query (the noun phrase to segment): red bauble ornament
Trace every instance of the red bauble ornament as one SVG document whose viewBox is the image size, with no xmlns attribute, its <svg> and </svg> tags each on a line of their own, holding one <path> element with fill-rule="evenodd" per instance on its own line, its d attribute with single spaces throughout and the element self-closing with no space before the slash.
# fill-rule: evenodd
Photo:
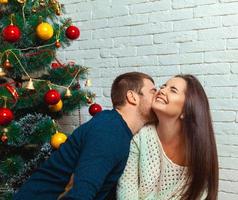
<svg viewBox="0 0 238 200">
<path fill-rule="evenodd" d="M 6 69 L 10 69 L 12 66 L 9 60 L 7 58 L 3 64 L 4 68 Z"/>
<path fill-rule="evenodd" d="M 19 28 L 16 26 L 12 24 L 9 25 L 3 29 L 3 37 L 6 41 L 11 42 L 17 42 L 15 41 L 19 40 L 20 36 L 21 36 L 21 32 Z"/>
<path fill-rule="evenodd" d="M 4 126 L 8 124 L 12 121 L 14 117 L 13 113 L 10 109 L 6 108 L 0 108 L 0 125 Z"/>
<path fill-rule="evenodd" d="M 8 140 L 8 138 L 6 134 L 4 132 L 3 135 L 2 134 L 1 139 L 2 143 L 6 144 Z"/>
<path fill-rule="evenodd" d="M 66 30 L 66 35 L 68 38 L 73 40 L 78 38 L 80 35 L 80 30 L 75 26 L 71 26 L 73 25 L 69 26 Z"/>
<path fill-rule="evenodd" d="M 44 98 L 45 102 L 49 105 L 53 105 L 58 103 L 61 99 L 61 95 L 60 94 L 57 90 L 52 89 L 50 90 L 49 91 L 45 93 Z"/>
<path fill-rule="evenodd" d="M 98 113 L 102 111 L 102 109 L 101 105 L 100 105 L 96 103 L 92 104 L 91 105 L 89 108 L 89 112 L 91 116 L 93 116 Z"/>
</svg>

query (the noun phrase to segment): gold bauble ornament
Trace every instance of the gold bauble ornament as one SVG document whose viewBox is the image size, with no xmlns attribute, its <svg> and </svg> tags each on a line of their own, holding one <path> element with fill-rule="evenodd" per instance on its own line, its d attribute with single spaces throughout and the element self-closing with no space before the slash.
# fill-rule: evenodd
<svg viewBox="0 0 238 200">
<path fill-rule="evenodd" d="M 7 4 L 8 2 L 8 0 L 0 0 L 0 4 Z"/>
<path fill-rule="evenodd" d="M 0 67 L 0 77 L 2 77 L 6 76 L 6 74 L 3 69 L 4 68 Z"/>
<path fill-rule="evenodd" d="M 27 2 L 25 1 L 27 0 L 17 0 L 18 2 L 22 4 Z"/>
<path fill-rule="evenodd" d="M 41 6 L 45 6 L 46 4 L 44 0 L 40 0 L 39 3 Z"/>
<path fill-rule="evenodd" d="M 43 40 L 48 40 L 52 37 L 54 32 L 52 27 L 49 23 L 43 22 L 39 24 L 36 29 L 36 33 L 39 38 Z"/>
<path fill-rule="evenodd" d="M 67 137 L 64 133 L 60 132 L 57 131 L 51 138 L 51 141 L 50 142 L 52 147 L 56 149 L 58 149 L 62 143 L 64 143 L 66 141 Z"/>
<path fill-rule="evenodd" d="M 53 112 L 58 112 L 62 110 L 63 104 L 62 100 L 60 100 L 57 104 L 53 105 L 50 105 L 48 106 L 50 111 Z"/>
</svg>

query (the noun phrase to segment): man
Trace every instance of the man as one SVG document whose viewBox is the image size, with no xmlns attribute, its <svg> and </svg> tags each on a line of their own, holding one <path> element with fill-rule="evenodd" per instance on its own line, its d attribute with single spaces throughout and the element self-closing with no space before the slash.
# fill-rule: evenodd
<svg viewBox="0 0 238 200">
<path fill-rule="evenodd" d="M 129 72 L 119 76 L 114 80 L 111 91 L 111 97 L 114 109 L 110 110 L 106 110 L 94 116 L 91 120 L 77 128 L 64 144 L 56 151 L 50 157 L 31 177 L 23 186 L 15 196 L 13 200 L 52 200 L 57 199 L 62 192 L 69 181 L 71 175 L 74 174 L 73 187 L 64 195 L 59 199 L 64 200 L 104 200 L 121 175 L 125 167 L 129 152 L 130 141 L 133 135 L 137 133 L 146 123 L 154 119 L 151 109 L 152 100 L 156 90 L 153 79 L 149 76 L 143 73 L 135 72 Z"/>
</svg>

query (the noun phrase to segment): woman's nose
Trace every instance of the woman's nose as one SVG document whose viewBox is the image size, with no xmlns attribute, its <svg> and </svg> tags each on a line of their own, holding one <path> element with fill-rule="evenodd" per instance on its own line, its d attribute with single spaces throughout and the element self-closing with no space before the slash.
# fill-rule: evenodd
<svg viewBox="0 0 238 200">
<path fill-rule="evenodd" d="M 159 91 L 159 94 L 165 95 L 166 93 L 165 88 L 161 88 Z"/>
</svg>

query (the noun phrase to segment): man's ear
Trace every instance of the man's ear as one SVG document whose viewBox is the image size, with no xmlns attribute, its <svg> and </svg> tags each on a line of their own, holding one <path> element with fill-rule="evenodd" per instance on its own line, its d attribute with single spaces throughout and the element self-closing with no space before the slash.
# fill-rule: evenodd
<svg viewBox="0 0 238 200">
<path fill-rule="evenodd" d="M 134 91 L 130 90 L 128 90 L 127 93 L 126 97 L 129 104 L 131 104 L 136 105 L 138 101 L 138 97 Z"/>
</svg>

